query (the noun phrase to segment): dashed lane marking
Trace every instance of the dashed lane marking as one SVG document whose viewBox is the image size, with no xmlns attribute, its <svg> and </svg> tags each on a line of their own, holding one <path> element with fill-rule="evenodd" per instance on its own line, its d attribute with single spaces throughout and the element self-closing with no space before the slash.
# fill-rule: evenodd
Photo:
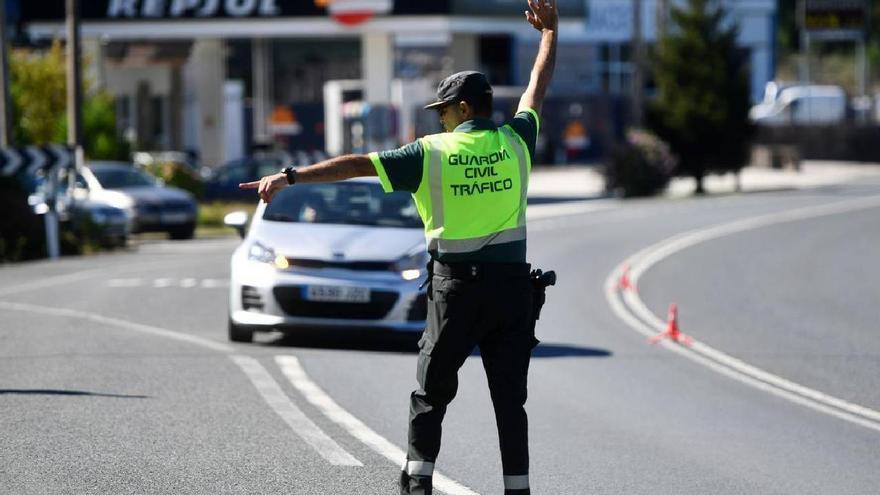
<svg viewBox="0 0 880 495">
<path fill-rule="evenodd" d="M 279 355 L 274 358 L 290 382 L 310 403 L 316 407 L 328 418 L 341 426 L 353 436 L 376 452 L 392 462 L 402 466 L 405 462 L 406 456 L 405 452 L 371 429 L 361 421 L 337 404 L 334 400 L 309 378 L 295 356 L 289 355 Z M 475 491 L 454 481 L 439 472 L 434 472 L 432 479 L 433 487 L 438 490 L 451 495 L 479 495 Z"/>
<path fill-rule="evenodd" d="M 142 287 L 165 288 L 178 288 L 227 289 L 230 285 L 228 279 L 217 279 L 209 278 L 205 279 L 189 278 L 176 279 L 174 278 L 159 278 L 155 279 L 133 278 L 114 278 L 106 281 L 107 287 L 116 288 L 138 288 Z"/>
<path fill-rule="evenodd" d="M 307 417 L 290 399 L 282 390 L 280 386 L 263 366 L 255 358 L 234 354 L 231 358 L 244 372 L 270 407 L 287 423 L 290 428 L 325 459 L 333 465 L 342 466 L 364 466 L 361 462 L 342 448 Z"/>
<path fill-rule="evenodd" d="M 20 303 L 0 301 L 0 309 L 22 311 L 46 315 L 83 319 L 102 324 L 114 326 L 129 330 L 172 339 L 185 342 L 221 352 L 231 353 L 234 349 L 229 345 L 204 338 L 148 325 L 136 323 L 77 310 L 61 308 L 53 308 Z"/>
<path fill-rule="evenodd" d="M 662 260 L 689 247 L 711 240 L 752 229 L 783 223 L 880 207 L 880 196 L 870 196 L 857 199 L 801 208 L 734 221 L 708 228 L 694 230 L 677 235 L 650 246 L 632 255 L 621 263 L 610 273 L 605 282 L 606 299 L 614 312 L 629 326 L 638 332 L 650 337 L 664 330 L 665 323 L 648 309 L 636 292 L 626 292 L 622 298 L 618 295 L 617 284 L 625 269 L 629 266 L 631 283 L 637 287 L 639 278 L 650 268 Z M 876 431 L 880 431 L 880 411 L 857 405 L 804 386 L 760 369 L 695 340 L 692 346 L 685 347 L 665 341 L 660 343 L 666 348 L 734 379 L 799 404 Z"/>
</svg>

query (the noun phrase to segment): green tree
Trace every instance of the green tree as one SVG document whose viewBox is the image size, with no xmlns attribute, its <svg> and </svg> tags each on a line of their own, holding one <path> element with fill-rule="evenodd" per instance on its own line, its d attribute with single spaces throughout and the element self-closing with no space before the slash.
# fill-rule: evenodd
<svg viewBox="0 0 880 495">
<path fill-rule="evenodd" d="M 13 107 L 15 125 L 13 130 L 15 142 L 19 145 L 52 143 L 59 132 L 60 115 L 64 114 L 66 106 L 66 87 L 64 54 L 60 43 L 56 41 L 48 51 L 42 54 L 23 50 L 15 50 L 10 58 L 10 91 Z"/>
<path fill-rule="evenodd" d="M 750 91 L 747 71 L 736 45 L 737 26 L 725 27 L 728 18 L 719 3 L 711 0 L 688 0 L 686 8 L 673 7 L 671 13 L 672 22 L 666 36 L 660 40 L 655 68 L 658 96 L 649 107 L 648 122 L 655 133 L 668 143 L 679 160 L 675 175 L 691 175 L 697 182 L 697 193 L 704 193 L 703 180 L 706 174 L 738 171 L 747 163 L 749 156 L 749 143 L 753 130 L 748 118 L 750 103 Z"/>
<path fill-rule="evenodd" d="M 10 59 L 11 87 L 10 91 L 15 118 L 13 132 L 15 143 L 19 145 L 41 145 L 54 142 L 63 143 L 67 141 L 66 78 L 65 56 L 61 43 L 56 40 L 49 49 L 43 53 L 25 50 L 15 50 Z M 84 80 L 83 87 L 85 95 L 83 103 L 83 145 L 86 156 L 92 159 L 125 159 L 129 151 L 126 145 L 117 135 L 116 126 L 115 103 L 113 97 L 104 91 L 92 91 L 92 81 Z"/>
</svg>

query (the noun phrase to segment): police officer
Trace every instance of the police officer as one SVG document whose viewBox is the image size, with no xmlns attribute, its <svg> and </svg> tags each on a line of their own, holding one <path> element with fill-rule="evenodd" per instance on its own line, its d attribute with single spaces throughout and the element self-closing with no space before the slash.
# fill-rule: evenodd
<svg viewBox="0 0 880 495">
<path fill-rule="evenodd" d="M 555 0 L 528 0 L 527 21 L 541 33 L 541 42 L 528 85 L 513 119 L 499 128 L 492 122 L 492 88 L 483 73 L 468 71 L 451 75 L 439 84 L 436 101 L 425 107 L 437 110 L 445 133 L 427 136 L 398 149 L 363 155 L 346 155 L 296 170 L 291 168 L 239 187 L 257 190 L 262 199 L 268 203 L 277 191 L 295 182 L 326 182 L 377 174 L 385 192 L 405 190 L 412 193 L 423 221 L 430 255 L 427 326 L 420 340 L 417 373 L 419 388 L 411 393 L 407 460 L 400 476 L 400 494 L 432 494 L 431 478 L 440 447 L 442 419 L 457 390 L 457 372 L 474 348 L 479 346 L 497 421 L 506 495 L 529 494 L 527 420 L 525 409 L 528 367 L 532 348 L 537 344 L 534 334 L 534 294 L 526 257 L 526 194 L 539 126 L 539 112 L 554 68 L 558 18 Z"/>
</svg>

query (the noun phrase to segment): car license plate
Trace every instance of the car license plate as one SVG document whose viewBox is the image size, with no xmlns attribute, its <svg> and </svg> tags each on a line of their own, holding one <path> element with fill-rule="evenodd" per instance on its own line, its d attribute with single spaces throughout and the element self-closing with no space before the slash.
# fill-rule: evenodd
<svg viewBox="0 0 880 495">
<path fill-rule="evenodd" d="M 308 286 L 306 290 L 306 299 L 310 301 L 331 302 L 362 303 L 366 303 L 370 301 L 370 292 L 369 288 L 348 286 Z"/>
<path fill-rule="evenodd" d="M 161 219 L 162 223 L 184 223 L 190 221 L 190 215 L 186 213 L 165 213 L 161 215 Z"/>
</svg>

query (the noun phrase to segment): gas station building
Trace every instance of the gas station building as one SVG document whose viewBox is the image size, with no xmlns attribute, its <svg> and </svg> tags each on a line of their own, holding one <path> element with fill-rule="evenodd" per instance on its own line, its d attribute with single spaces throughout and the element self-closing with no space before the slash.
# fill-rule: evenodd
<svg viewBox="0 0 880 495">
<path fill-rule="evenodd" d="M 442 77 L 458 70 L 476 69 L 487 73 L 499 97 L 516 98 L 527 81 L 540 37 L 524 19 L 525 0 L 95 0 L 81 1 L 83 49 L 89 77 L 116 97 L 120 131 L 141 150 L 194 150 L 205 165 L 213 166 L 249 153 L 256 143 L 281 143 L 290 151 L 321 152 L 332 155 L 371 146 L 392 147 L 439 128 L 435 117 L 420 109 Z M 630 93 L 632 20 L 631 0 L 560 0 L 560 45 L 551 96 L 574 101 L 624 97 Z M 752 96 L 757 101 L 774 73 L 776 0 L 722 0 L 740 27 L 739 42 L 750 63 Z M 64 38 L 64 0 L 33 2 L 20 2 L 20 26 L 34 40 Z M 653 43 L 661 21 L 656 0 L 642 0 L 642 34 L 646 43 Z M 563 118 L 583 118 L 586 128 L 597 124 L 576 104 Z M 369 130 L 346 125 L 352 118 L 368 116 Z"/>
</svg>

